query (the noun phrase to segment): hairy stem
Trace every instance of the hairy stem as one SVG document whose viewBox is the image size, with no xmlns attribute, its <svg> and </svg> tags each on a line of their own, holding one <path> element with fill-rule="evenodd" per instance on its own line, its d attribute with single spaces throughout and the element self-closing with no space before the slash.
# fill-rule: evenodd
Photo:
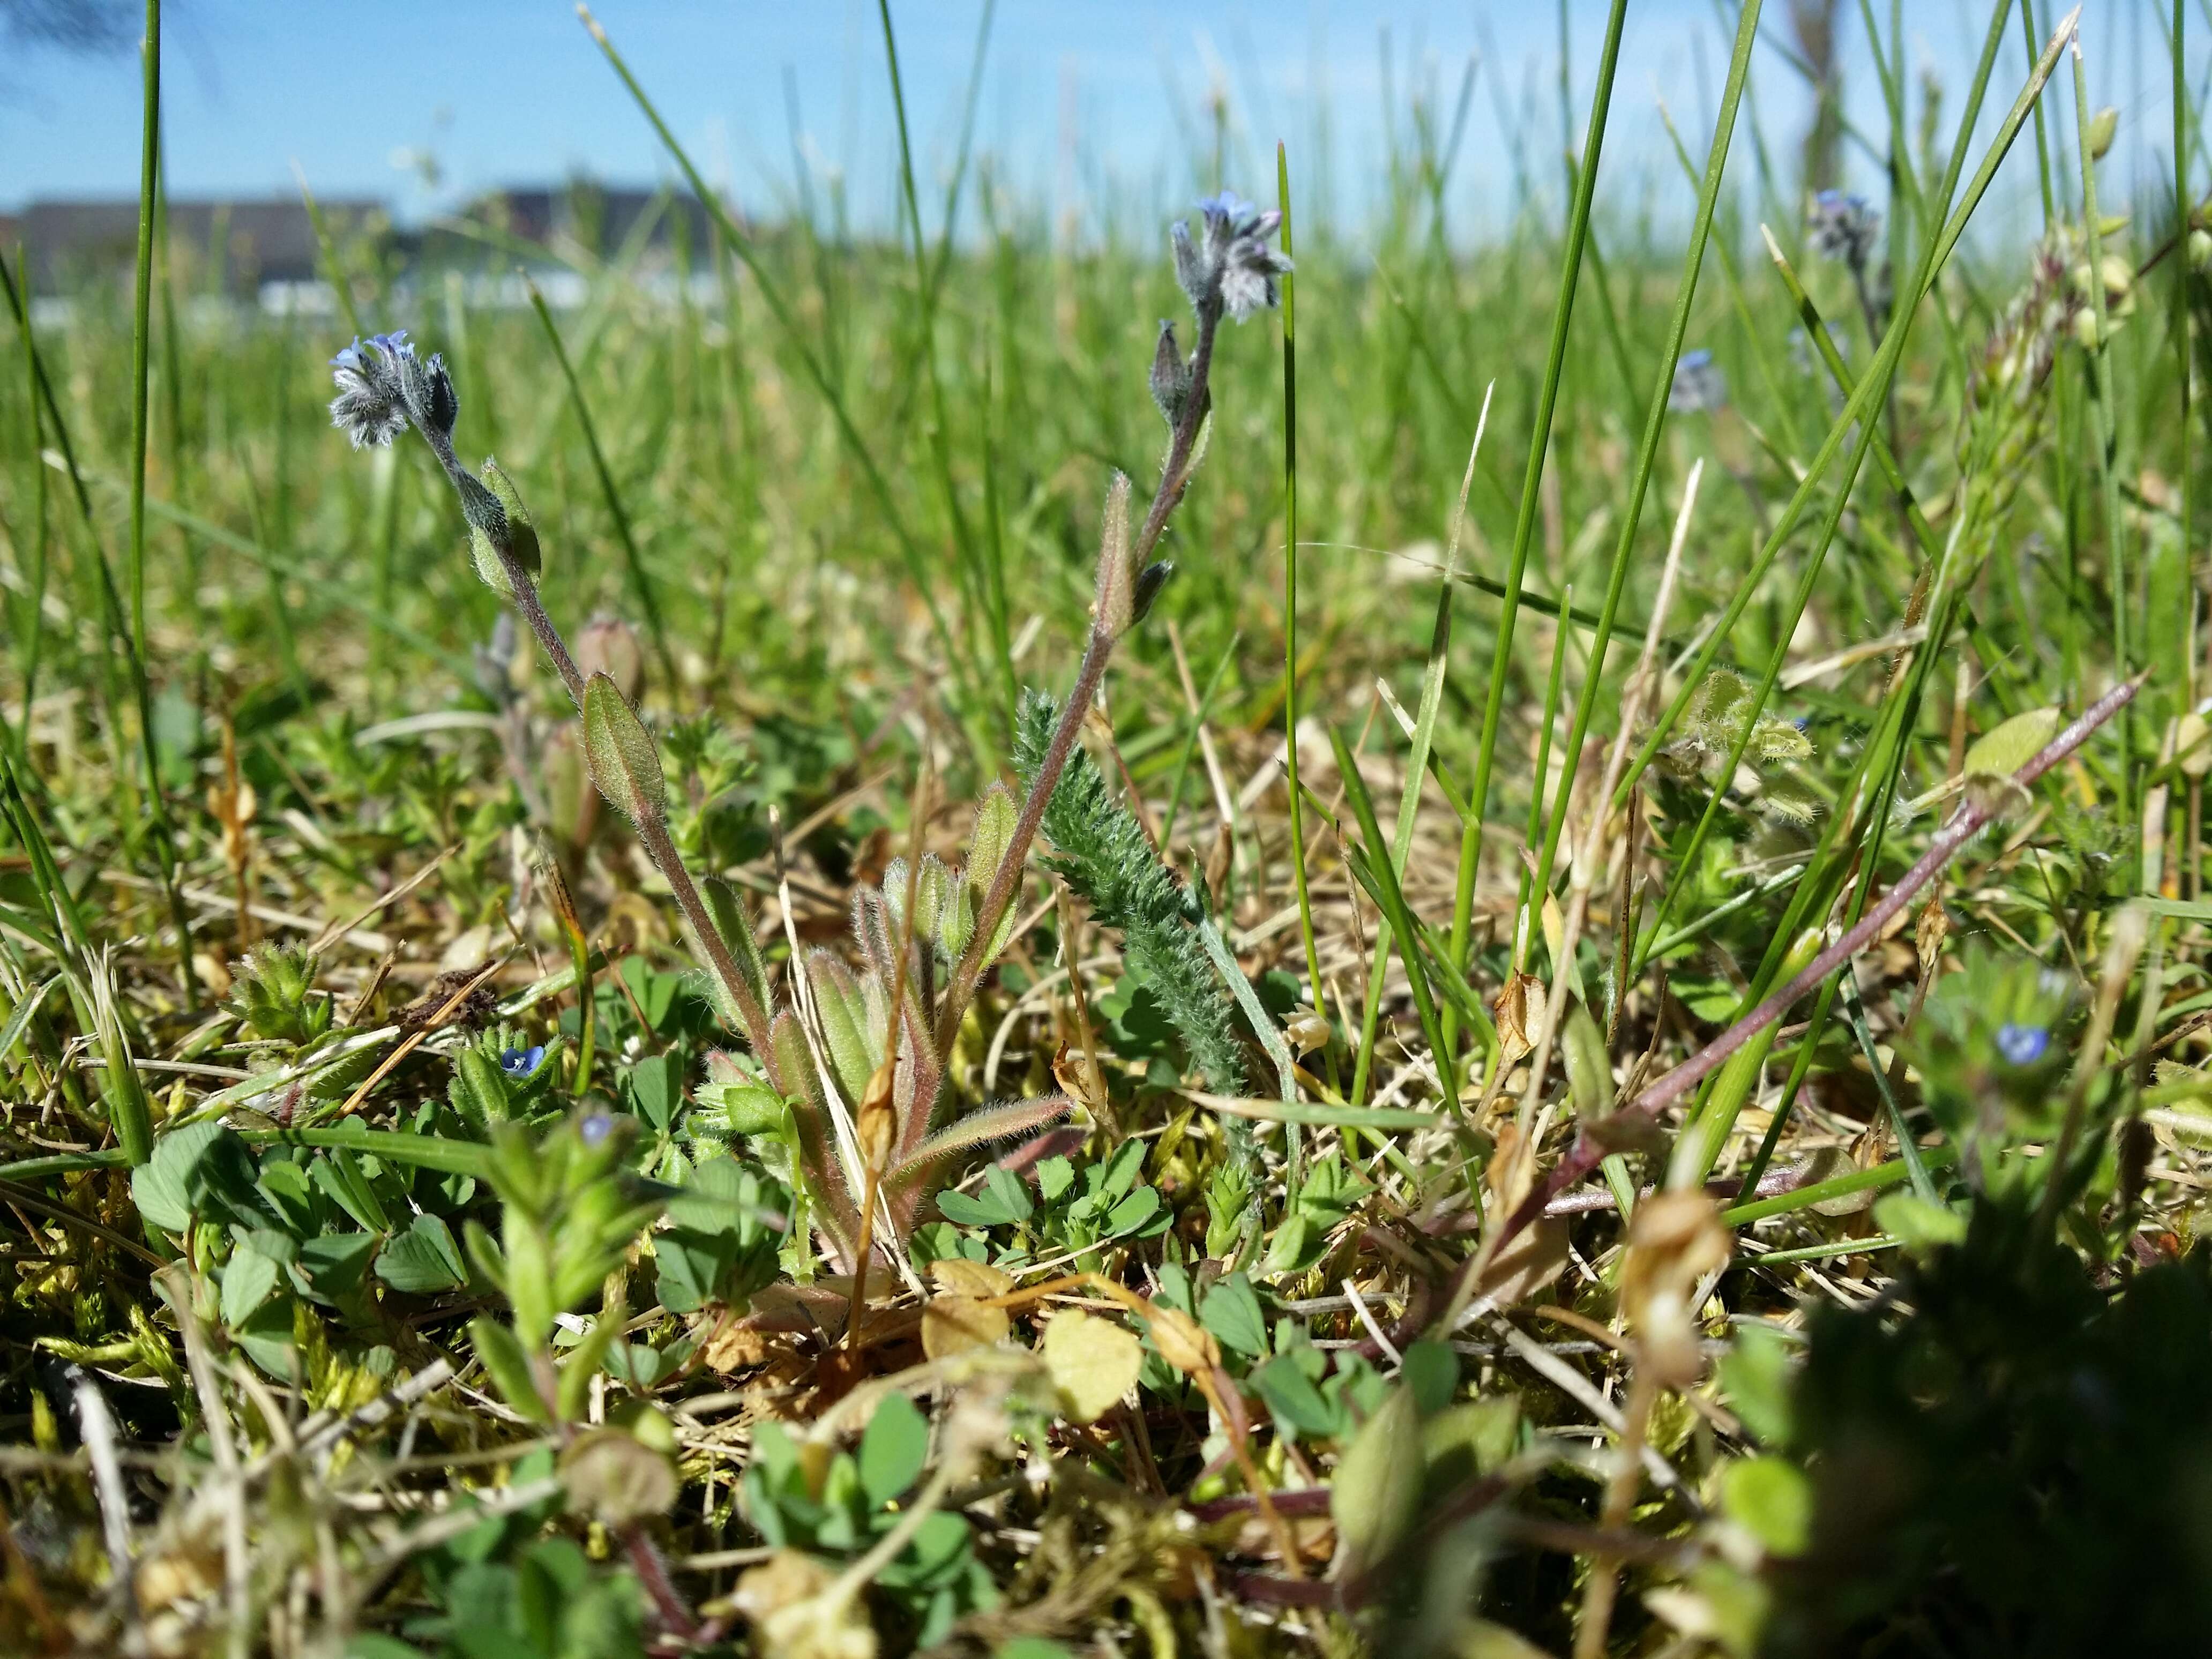
<svg viewBox="0 0 2212 1659">
<path fill-rule="evenodd" d="M 939 1053 L 948 1054 L 986 966 L 991 940 L 1019 889 L 1031 843 L 1067 761 L 1119 638 L 1101 623 L 1094 627 L 1044 758 L 1020 810 L 1014 830 L 978 910 L 974 933 L 948 981 L 935 1031 Z M 1213 346 L 1222 311 L 1218 296 L 1198 311 L 1199 332 L 1192 359 L 1189 392 L 1172 434 L 1160 484 L 1129 553 L 1132 577 L 1149 566 L 1169 518 L 1187 489 L 1197 443 L 1210 410 L 1209 377 Z"/>
<path fill-rule="evenodd" d="M 709 969 L 738 1011 L 749 1044 L 779 1089 L 782 1088 L 770 1039 L 768 1017 L 719 932 L 662 819 L 653 817 L 634 823 L 640 844 L 666 881 Z M 585 680 L 563 639 L 544 608 L 532 577 L 507 544 L 495 538 L 494 545 L 513 590 L 514 603 L 551 661 L 582 719 Z"/>
</svg>

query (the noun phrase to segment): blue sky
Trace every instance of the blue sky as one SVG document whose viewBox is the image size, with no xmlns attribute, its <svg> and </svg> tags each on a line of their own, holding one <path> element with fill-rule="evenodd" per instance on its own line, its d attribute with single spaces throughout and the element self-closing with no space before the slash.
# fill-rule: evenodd
<svg viewBox="0 0 2212 1659">
<path fill-rule="evenodd" d="M 1553 0 L 1357 3 L 1347 0 L 1001 0 L 987 50 L 978 144 L 1025 199 L 1085 214 L 1157 210 L 1214 184 L 1195 161 L 1209 89 L 1226 90 L 1232 126 L 1228 184 L 1271 196 L 1273 141 L 1286 138 L 1304 192 L 1327 179 L 1336 210 L 1352 215 L 1373 198 L 1385 147 L 1385 101 L 1403 126 L 1413 94 L 1424 90 L 1448 118 L 1469 59 L 1480 60 L 1453 196 L 1459 222 L 1492 221 L 1510 205 L 1515 140 L 1547 188 L 1559 178 L 1560 22 Z M 482 189 L 586 171 L 611 182 L 657 182 L 670 171 L 650 133 L 565 0 L 167 0 L 166 88 L 170 188 L 178 195 L 289 193 L 295 160 L 320 194 L 375 194 L 416 221 Z M 797 103 L 799 148 L 817 175 L 844 177 L 856 219 L 884 223 L 895 185 L 895 138 L 874 0 L 706 3 L 704 0 L 603 0 L 597 13 L 708 174 L 757 213 L 790 200 L 794 169 L 791 101 Z M 136 54 L 87 61 L 35 52 L 0 70 L 0 209 L 40 196 L 130 194 L 137 189 L 138 99 Z M 1699 149 L 1729 55 L 1715 0 L 1633 0 L 1604 164 L 1614 190 L 1673 211 L 1687 195 L 1655 112 L 1662 98 Z M 2088 0 L 2084 23 L 2094 100 L 2122 103 L 2121 180 L 2164 163 L 2171 119 L 2164 48 L 2149 0 Z M 915 143 L 926 176 L 950 164 L 981 0 L 906 0 L 894 5 Z M 1980 0 L 1904 0 L 1913 78 L 1930 69 L 1946 83 L 1948 133 L 1987 15 Z M 1778 157 L 1788 155 L 1805 114 L 1796 77 L 1779 56 L 1762 48 L 1753 74 L 1759 118 Z M 1596 0 L 1569 0 L 1568 62 L 1575 99 L 1587 100 L 1607 9 Z M 1855 25 L 1845 33 L 1852 112 L 1872 131 L 1882 125 L 1875 82 Z M 2018 39 L 2008 39 L 1990 118 L 2007 103 L 2023 69 Z M 441 183 L 430 188 L 410 162 L 434 155 Z M 1785 28 L 1785 0 L 1768 0 L 1767 28 Z M 1853 159 L 1854 184 L 1876 185 L 1870 164 Z"/>
</svg>

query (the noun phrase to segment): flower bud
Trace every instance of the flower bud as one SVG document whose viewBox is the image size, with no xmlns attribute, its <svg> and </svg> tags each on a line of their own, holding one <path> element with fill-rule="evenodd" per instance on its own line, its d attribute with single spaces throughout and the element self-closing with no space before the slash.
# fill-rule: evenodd
<svg viewBox="0 0 2212 1659">
<path fill-rule="evenodd" d="M 1172 429 L 1179 422 L 1187 403 L 1190 386 L 1190 371 L 1181 353 L 1172 323 L 1163 319 L 1150 375 L 1150 390 L 1164 420 Z"/>
<path fill-rule="evenodd" d="M 605 616 L 592 620 L 578 635 L 572 652 L 579 670 L 587 679 L 598 673 L 608 676 L 626 701 L 634 703 L 641 693 L 644 682 L 644 656 L 636 633 L 625 621 Z"/>
<path fill-rule="evenodd" d="M 2093 161 L 2103 160 L 2111 149 L 2116 135 L 2118 112 L 2115 107 L 2106 106 L 2097 111 L 2087 124 L 2087 143 L 2090 157 Z"/>
</svg>

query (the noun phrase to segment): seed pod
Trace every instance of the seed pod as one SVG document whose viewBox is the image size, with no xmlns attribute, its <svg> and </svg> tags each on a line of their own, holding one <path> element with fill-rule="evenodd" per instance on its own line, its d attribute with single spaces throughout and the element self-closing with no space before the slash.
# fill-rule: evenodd
<svg viewBox="0 0 2212 1659">
<path fill-rule="evenodd" d="M 1134 620 L 1134 575 L 1130 564 L 1128 517 L 1131 487 L 1127 475 L 1116 471 L 1110 484 L 1105 507 L 1094 600 L 1094 627 L 1108 638 L 1118 638 Z"/>
<path fill-rule="evenodd" d="M 587 681 L 582 709 L 586 750 L 592 779 L 605 799 L 639 825 L 660 823 L 665 812 L 665 782 L 656 744 L 611 678 L 601 672 Z"/>
<path fill-rule="evenodd" d="M 1150 388 L 1159 411 L 1171 429 L 1177 424 L 1187 404 L 1190 389 L 1191 374 L 1182 357 L 1171 321 L 1163 321 L 1150 374 Z"/>
</svg>

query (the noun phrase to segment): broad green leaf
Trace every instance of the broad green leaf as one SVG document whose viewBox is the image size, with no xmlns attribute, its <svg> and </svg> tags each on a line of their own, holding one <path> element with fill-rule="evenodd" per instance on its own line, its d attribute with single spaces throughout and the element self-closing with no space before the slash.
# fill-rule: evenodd
<svg viewBox="0 0 2212 1659">
<path fill-rule="evenodd" d="M 1445 1343 L 1431 1340 L 1416 1341 L 1405 1350 L 1401 1374 L 1425 1417 L 1435 1414 L 1449 1405 L 1457 1388 L 1460 1373 L 1459 1357 Z"/>
<path fill-rule="evenodd" d="M 858 1469 L 862 1490 L 872 1505 L 879 1507 L 904 1493 L 919 1476 L 927 1460 L 929 1437 L 928 1422 L 918 1408 L 902 1394 L 892 1390 L 879 1402 L 864 1430 L 858 1453 Z"/>
<path fill-rule="evenodd" d="M 1560 1030 L 1561 1045 L 1577 1117 L 1586 1123 L 1603 1116 L 1609 1108 L 1614 1091 L 1612 1066 L 1604 1037 L 1587 1008 L 1578 1001 L 1571 1006 Z"/>
<path fill-rule="evenodd" d="M 226 1327 L 236 1328 L 258 1309 L 274 1291 L 282 1275 L 282 1264 L 252 1247 L 242 1243 L 234 1253 L 223 1271 L 221 1294 L 221 1315 Z"/>
<path fill-rule="evenodd" d="M 1226 1348 L 1250 1358 L 1262 1358 L 1267 1352 L 1267 1326 L 1259 1299 L 1247 1276 L 1240 1272 L 1229 1274 L 1207 1292 L 1201 1307 L 1200 1322 Z"/>
<path fill-rule="evenodd" d="M 1120 1326 L 1074 1309 L 1057 1313 L 1046 1328 L 1041 1347 L 1045 1366 L 1058 1395 L 1063 1415 L 1073 1423 L 1088 1424 L 1099 1419 L 1135 1386 L 1144 1358 L 1141 1342 L 1133 1333 Z"/>
<path fill-rule="evenodd" d="M 1403 1538 L 1416 1516 L 1425 1463 L 1419 1410 L 1411 1389 L 1402 1385 L 1392 1388 L 1379 1407 L 1359 1429 L 1339 1461 L 1330 1486 L 1330 1510 L 1336 1526 L 1344 1571 L 1358 1571 L 1386 1558 Z"/>
<path fill-rule="evenodd" d="M 1940 1247 L 1962 1243 L 1967 1235 L 1967 1218 L 1960 1212 L 1926 1200 L 1910 1192 L 1898 1191 L 1884 1194 L 1873 1206 L 1873 1221 L 1881 1231 L 1901 1240 L 1908 1250 L 1924 1253 Z"/>
<path fill-rule="evenodd" d="M 1331 1437 L 1341 1429 L 1343 1419 L 1291 1355 L 1285 1353 L 1253 1370 L 1249 1379 L 1275 1417 L 1304 1438 Z"/>
<path fill-rule="evenodd" d="M 1769 1444 L 1784 1444 L 1791 1436 L 1794 1422 L 1794 1371 L 1790 1344 L 1780 1334 L 1762 1326 L 1749 1324 L 1739 1328 L 1731 1348 L 1718 1366 L 1723 1398 L 1758 1441 Z"/>
<path fill-rule="evenodd" d="M 1723 1500 L 1728 1516 L 1755 1537 L 1770 1554 L 1783 1557 L 1801 1556 L 1809 1545 L 1814 1507 L 1812 1485 L 1802 1470 L 1783 1458 L 1763 1455 L 1729 1464 L 1723 1477 Z"/>
<path fill-rule="evenodd" d="M 1966 776 L 1989 775 L 2008 776 L 2017 771 L 2048 744 L 2059 730 L 2063 717 L 2060 708 L 2050 707 L 2031 710 L 2008 719 L 1975 741 L 1966 752 L 1962 769 Z"/>
<path fill-rule="evenodd" d="M 428 1213 L 416 1216 L 409 1228 L 391 1239 L 379 1256 L 374 1267 L 378 1277 L 397 1290 L 411 1294 L 428 1294 L 458 1288 L 467 1280 L 461 1253 L 444 1220 Z"/>
</svg>

